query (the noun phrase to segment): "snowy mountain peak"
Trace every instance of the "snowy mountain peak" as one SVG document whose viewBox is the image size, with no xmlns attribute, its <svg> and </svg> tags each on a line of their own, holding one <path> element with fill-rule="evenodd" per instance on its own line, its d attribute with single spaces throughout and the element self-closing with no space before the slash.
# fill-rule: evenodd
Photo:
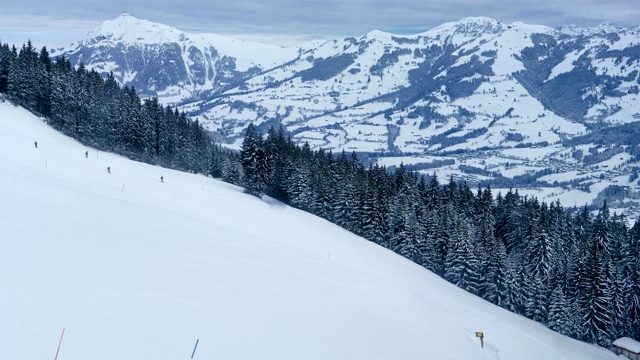
<svg viewBox="0 0 640 360">
<path fill-rule="evenodd" d="M 593 28 L 594 31 L 598 33 L 609 33 L 620 32 L 624 30 L 624 28 L 613 25 L 608 22 L 605 22 Z"/>
<path fill-rule="evenodd" d="M 386 42 L 393 36 L 393 34 L 386 32 L 378 30 L 374 30 L 369 32 L 361 38 L 362 40 L 367 41 L 376 40 L 387 43 Z"/>
<path fill-rule="evenodd" d="M 584 30 L 584 28 L 579 27 L 575 25 L 563 25 L 555 28 L 558 32 L 567 35 L 575 36 L 581 34 Z"/>
<path fill-rule="evenodd" d="M 584 28 L 573 25 L 565 25 L 557 27 L 556 26 L 556 30 L 561 33 L 566 35 L 577 36 L 589 36 L 599 34 L 607 34 L 621 32 L 625 30 L 624 28 L 615 26 L 607 22 L 605 22 L 597 26 Z"/>
<path fill-rule="evenodd" d="M 458 26 L 471 27 L 469 26 L 476 27 L 487 27 L 502 26 L 501 22 L 495 19 L 482 16 L 478 16 L 476 17 L 467 17 L 460 20 L 456 23 L 460 25 Z"/>
<path fill-rule="evenodd" d="M 469 40 L 487 35 L 493 35 L 498 34 L 504 30 L 504 24 L 494 19 L 483 17 L 467 17 L 455 22 L 448 22 L 431 29 L 423 34 L 429 37 L 437 37 L 441 36 L 446 37 L 451 37 L 454 42 L 465 42 Z"/>
<path fill-rule="evenodd" d="M 117 42 L 154 44 L 172 42 L 176 42 L 185 37 L 184 33 L 172 27 L 165 25 L 137 18 L 127 13 L 124 13 L 115 19 L 106 21 L 96 28 L 88 33 L 86 37 L 82 40 L 81 45 L 87 46 L 99 43 L 108 43 Z"/>
<path fill-rule="evenodd" d="M 469 17 L 461 20 L 455 23 L 454 29 L 456 33 L 461 33 L 476 36 L 480 36 L 486 34 L 496 34 L 503 30 L 504 25 L 500 22 L 494 19 L 489 18 L 485 17 Z"/>
<path fill-rule="evenodd" d="M 371 30 L 367 35 L 367 37 L 374 38 L 380 38 L 380 37 L 384 38 L 389 37 L 390 33 L 385 32 L 378 30 Z"/>
<path fill-rule="evenodd" d="M 137 18 L 125 12 L 115 19 L 106 21 L 92 31 L 77 45 L 73 44 L 68 49 L 61 49 L 61 53 L 74 64 L 91 64 L 103 74 L 113 73 L 118 82 L 135 87 L 147 96 L 159 96 L 167 103 L 172 104 L 181 101 L 204 90 L 218 91 L 261 72 L 295 59 L 298 55 L 298 47 L 282 48 L 274 45 L 238 40 L 214 34 L 190 34 L 165 25 Z M 176 86 L 182 88 L 184 92 L 176 90 Z"/>
</svg>

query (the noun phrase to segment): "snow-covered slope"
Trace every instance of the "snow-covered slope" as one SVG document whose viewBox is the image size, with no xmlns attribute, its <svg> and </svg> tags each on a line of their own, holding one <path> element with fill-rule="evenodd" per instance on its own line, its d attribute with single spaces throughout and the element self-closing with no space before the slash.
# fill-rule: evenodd
<svg viewBox="0 0 640 360">
<path fill-rule="evenodd" d="M 199 338 L 194 359 L 485 359 L 616 359 L 610 351 L 561 336 L 533 322 L 482 301 L 400 257 L 320 219 L 267 199 L 262 200 L 243 194 L 242 189 L 205 177 L 162 169 L 90 149 L 58 133 L 24 110 L 0 101 L 0 232 L 2 244 L 0 255 L 0 346 L 3 358 L 32 360 L 55 357 L 61 332 L 65 329 L 58 359 L 65 360 L 189 359 Z M 476 331 L 484 331 L 484 349 L 475 336 Z"/>
</svg>

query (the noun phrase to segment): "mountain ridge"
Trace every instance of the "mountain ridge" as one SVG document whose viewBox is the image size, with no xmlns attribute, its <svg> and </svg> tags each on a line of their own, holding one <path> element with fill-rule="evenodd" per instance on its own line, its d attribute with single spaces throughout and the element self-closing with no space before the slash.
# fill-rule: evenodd
<svg viewBox="0 0 640 360">
<path fill-rule="evenodd" d="M 516 22 L 509 24 L 485 17 L 474 17 L 444 24 L 414 35 L 398 35 L 375 30 L 361 36 L 310 43 L 300 47 L 276 50 L 269 56 L 251 51 L 253 44 L 244 41 L 234 54 L 225 54 L 214 45 L 201 47 L 193 42 L 107 47 L 79 47 L 64 53 L 75 66 L 81 62 L 104 73 L 112 71 L 123 84 L 134 86 L 143 96 L 155 96 L 162 102 L 175 105 L 217 134 L 217 138 L 231 148 L 239 148 L 247 125 L 252 122 L 263 133 L 271 126 L 283 126 L 296 142 L 333 151 L 353 151 L 377 158 L 391 167 L 402 162 L 474 182 L 487 182 L 495 186 L 530 186 L 516 177 L 527 174 L 548 185 L 543 196 L 575 194 L 576 186 L 584 190 L 580 198 L 591 204 L 607 186 L 624 186 L 633 194 L 638 183 L 624 180 L 639 167 L 640 145 L 635 143 L 577 143 L 604 128 L 617 127 L 640 120 L 640 102 L 637 97 L 640 83 L 640 27 L 619 28 L 606 24 L 586 29 L 553 28 Z M 605 160 L 614 164 L 594 163 L 590 154 L 624 154 Z M 546 169 L 565 174 L 557 177 L 535 177 Z M 579 185 L 573 181 L 572 172 L 589 174 Z M 615 176 L 610 170 L 614 165 L 620 174 Z M 451 165 L 439 166 L 444 160 Z"/>
<path fill-rule="evenodd" d="M 262 43 L 239 40 L 213 34 L 189 34 L 169 26 L 140 19 L 126 13 L 113 20 L 108 20 L 90 32 L 78 43 L 53 53 L 67 58 L 74 64 L 83 64 L 105 75 L 113 73 L 116 80 L 123 85 L 133 86 L 146 96 L 157 95 L 167 104 L 193 97 L 205 89 L 216 89 L 229 82 L 234 82 L 263 70 L 277 66 L 284 60 L 297 57 L 298 48 L 283 48 Z M 260 53 L 260 58 L 246 56 L 247 53 Z"/>
</svg>

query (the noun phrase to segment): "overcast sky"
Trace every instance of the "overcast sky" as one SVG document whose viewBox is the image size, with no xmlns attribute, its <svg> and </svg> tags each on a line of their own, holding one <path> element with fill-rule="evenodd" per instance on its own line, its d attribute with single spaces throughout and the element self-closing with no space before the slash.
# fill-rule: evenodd
<svg viewBox="0 0 640 360">
<path fill-rule="evenodd" d="M 0 42 L 21 45 L 30 39 L 36 47 L 58 48 L 79 40 L 104 21 L 114 19 L 123 13 L 128 13 L 138 18 L 165 24 L 189 33 L 210 33 L 259 40 L 260 35 L 268 39 L 262 40 L 288 45 L 304 40 L 362 36 L 373 29 L 399 34 L 413 34 L 425 31 L 445 22 L 456 21 L 466 17 L 486 16 L 508 24 L 517 21 L 554 27 L 559 25 L 596 26 L 604 22 L 623 27 L 640 26 L 640 0 L 541 0 L 531 1 L 509 0 L 484 1 L 480 0 L 213 0 L 207 1 L 181 0 L 177 1 L 167 0 L 142 1 L 136 0 L 28 0 L 20 1 L 0 0 Z"/>
</svg>

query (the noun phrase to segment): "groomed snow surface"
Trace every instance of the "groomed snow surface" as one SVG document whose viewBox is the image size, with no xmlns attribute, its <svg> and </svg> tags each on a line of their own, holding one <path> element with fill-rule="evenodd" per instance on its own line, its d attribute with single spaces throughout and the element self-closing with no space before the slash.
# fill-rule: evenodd
<svg viewBox="0 0 640 360">
<path fill-rule="evenodd" d="M 320 219 L 266 198 L 262 200 L 242 193 L 242 189 L 206 177 L 162 169 L 87 148 L 57 132 L 29 112 L 0 100 L 0 358 L 16 360 L 54 359 L 63 328 L 65 332 L 58 355 L 59 360 L 191 359 L 196 339 L 200 339 L 193 359 L 461 359 L 616 359 L 611 351 L 561 336 L 536 323 L 489 304 L 461 290 L 407 260 Z M 484 349 L 474 332 L 484 332 Z"/>
</svg>

